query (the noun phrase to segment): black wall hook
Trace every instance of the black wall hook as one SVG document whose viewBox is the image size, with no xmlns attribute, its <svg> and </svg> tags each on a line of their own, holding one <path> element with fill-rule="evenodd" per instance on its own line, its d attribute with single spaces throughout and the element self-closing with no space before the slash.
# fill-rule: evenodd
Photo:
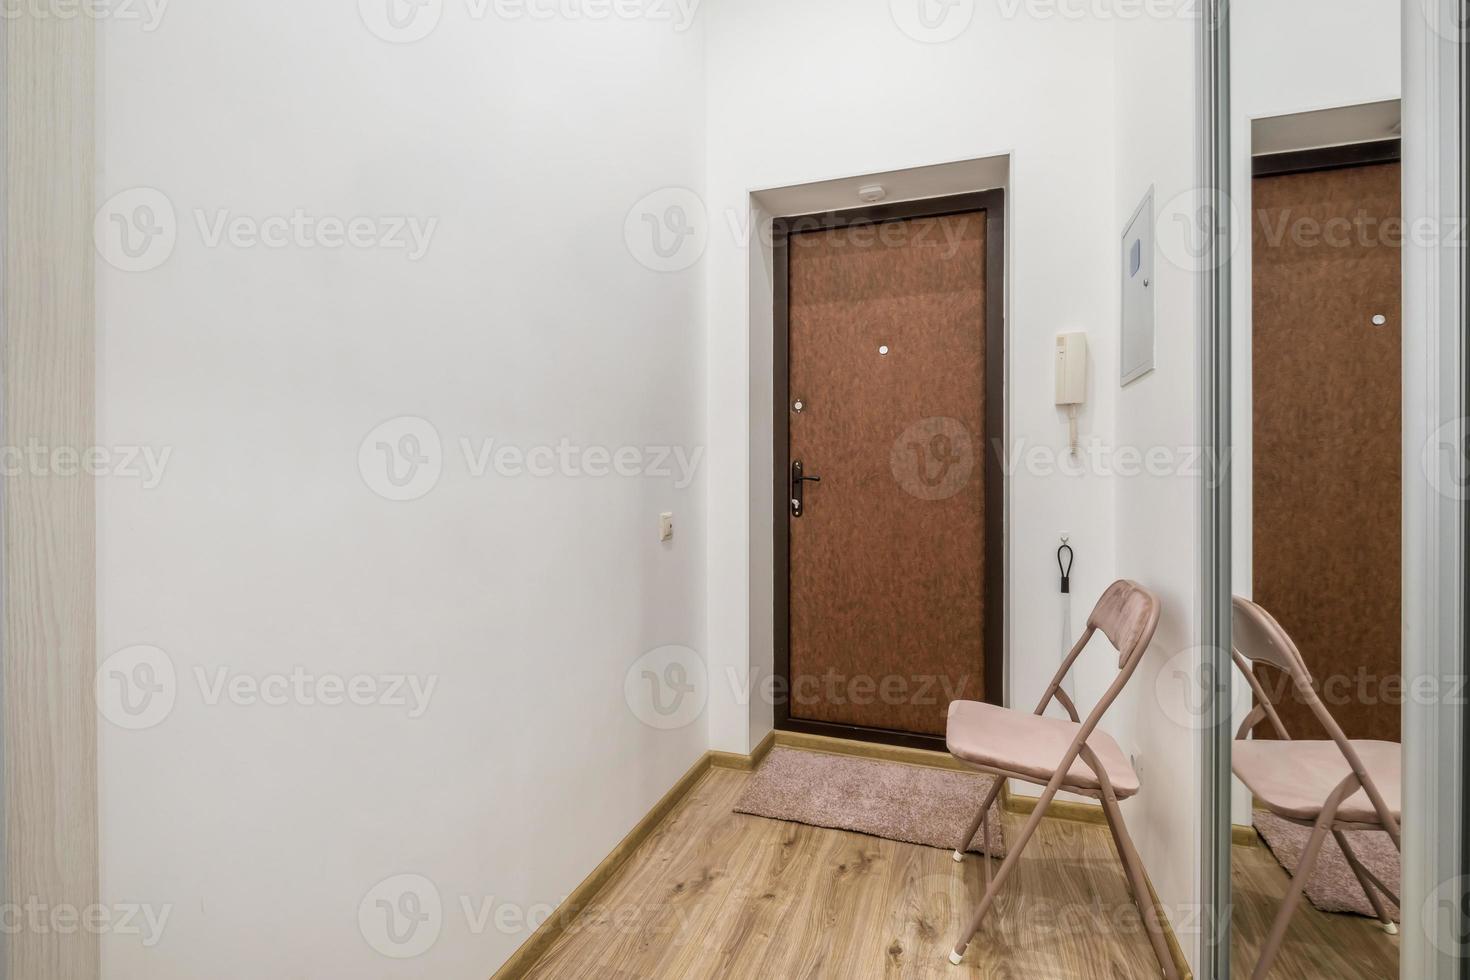
<svg viewBox="0 0 1470 980">
<path fill-rule="evenodd" d="M 1061 594 L 1070 594 L 1070 574 L 1074 558 L 1073 550 L 1064 538 L 1062 545 L 1058 548 L 1057 557 L 1059 568 L 1061 572 Z"/>
</svg>

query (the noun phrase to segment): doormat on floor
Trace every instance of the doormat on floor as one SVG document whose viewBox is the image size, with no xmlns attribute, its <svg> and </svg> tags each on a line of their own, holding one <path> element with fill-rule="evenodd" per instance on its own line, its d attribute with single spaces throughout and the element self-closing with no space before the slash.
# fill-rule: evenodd
<svg viewBox="0 0 1470 980">
<path fill-rule="evenodd" d="M 952 850 L 988 795 L 992 777 L 910 764 L 775 748 L 751 777 L 735 808 L 736 812 L 835 829 L 854 831 L 888 839 Z M 993 857 L 1005 857 L 999 805 L 992 805 L 989 822 Z M 986 853 L 978 831 L 966 850 Z"/>
<path fill-rule="evenodd" d="M 1323 844 L 1312 879 L 1305 889 L 1306 898 L 1320 911 L 1337 913 L 1348 912 L 1376 919 L 1376 914 L 1335 839 L 1329 835 Z M 1398 892 L 1401 888 L 1400 855 L 1385 831 L 1347 831 L 1345 835 L 1358 859 L 1384 884 Z M 1297 825 L 1264 811 L 1256 811 L 1253 815 L 1254 826 L 1278 862 L 1291 874 L 1294 870 L 1311 834 L 1311 828 Z M 1399 921 L 1399 910 L 1389 897 L 1383 896 L 1393 919 Z"/>
</svg>

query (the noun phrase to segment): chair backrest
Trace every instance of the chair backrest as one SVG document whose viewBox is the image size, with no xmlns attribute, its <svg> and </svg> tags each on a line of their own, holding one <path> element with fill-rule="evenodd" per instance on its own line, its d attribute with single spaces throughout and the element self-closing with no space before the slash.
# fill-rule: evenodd
<svg viewBox="0 0 1470 980">
<path fill-rule="evenodd" d="M 1232 603 L 1233 660 L 1249 681 L 1259 703 L 1256 709 L 1271 719 L 1281 737 L 1289 737 L 1276 714 L 1266 693 L 1251 668 L 1258 663 L 1270 664 L 1288 673 L 1301 699 L 1312 711 L 1326 733 L 1352 760 L 1356 758 L 1344 733 L 1317 693 L 1312 677 L 1299 650 L 1283 627 L 1261 606 L 1240 596 L 1233 596 Z M 1243 723 L 1241 733 L 1250 726 Z"/>
<path fill-rule="evenodd" d="M 1106 770 L 1086 742 L 1134 673 L 1156 629 L 1160 614 L 1160 603 L 1152 593 L 1132 581 L 1119 580 L 1107 588 L 1089 616 L 1087 628 L 1067 656 L 1043 695 L 1034 713 L 1042 716 L 1054 697 L 1061 703 L 1073 721 L 1080 726 L 1071 746 L 1057 765 L 1053 780 L 1060 780 L 1080 755 L 1097 776 L 1106 793 L 1111 793 Z M 1076 706 L 1062 688 L 1063 680 L 1097 631 L 1102 631 L 1120 654 L 1118 674 L 1084 720 L 1079 716 Z"/>
<path fill-rule="evenodd" d="M 1300 695 L 1320 721 L 1327 713 L 1316 694 L 1312 679 L 1299 650 L 1283 627 L 1261 606 L 1240 596 L 1232 596 L 1232 661 L 1251 687 L 1256 703 L 1237 729 L 1236 739 L 1244 738 L 1262 719 L 1268 720 L 1280 739 L 1287 740 L 1291 738 L 1255 670 L 1256 663 L 1268 664 L 1286 673 Z"/>
<path fill-rule="evenodd" d="M 1119 580 L 1110 585 L 1089 615 L 1087 628 L 1067 656 L 1043 695 L 1035 713 L 1042 715 L 1053 698 L 1059 700 L 1073 720 L 1081 723 L 1076 707 L 1062 688 L 1063 680 L 1097 631 L 1102 631 L 1119 653 L 1119 674 L 1095 706 L 1084 725 L 1083 739 L 1090 733 L 1121 691 L 1138 665 L 1156 630 L 1160 614 L 1160 603 L 1156 596 L 1136 583 L 1128 580 Z"/>
<path fill-rule="evenodd" d="M 1294 681 L 1310 689 L 1312 685 L 1311 677 L 1301 653 L 1283 627 L 1262 606 L 1240 596 L 1232 596 L 1232 630 L 1234 647 L 1248 660 L 1268 663 L 1288 673 Z"/>
<path fill-rule="evenodd" d="M 1136 583 L 1129 580 L 1119 580 L 1110 585 L 1099 600 L 1088 619 L 1089 630 L 1101 630 L 1119 653 L 1119 668 L 1124 669 L 1130 660 L 1140 658 L 1156 630 L 1160 613 L 1160 605 L 1157 597 Z"/>
<path fill-rule="evenodd" d="M 1288 673 L 1304 703 L 1308 705 L 1330 739 L 1336 744 L 1377 810 L 1381 821 L 1397 842 L 1397 825 L 1379 789 L 1370 777 L 1358 753 L 1318 695 L 1302 654 L 1287 632 L 1271 614 L 1257 603 L 1239 596 L 1232 596 L 1233 661 L 1249 682 L 1258 703 L 1242 723 L 1236 737 L 1242 739 L 1250 728 L 1264 718 L 1269 719 L 1281 739 L 1291 739 L 1252 668 L 1257 663 L 1269 664 Z"/>
<path fill-rule="evenodd" d="M 1288 737 L 1253 669 L 1255 664 L 1264 663 L 1282 670 L 1290 677 L 1302 702 L 1308 706 L 1328 734 L 1336 740 L 1342 740 L 1341 730 L 1320 698 L 1304 659 L 1291 637 L 1273 616 L 1259 604 L 1237 595 L 1232 597 L 1232 657 L 1238 669 L 1246 676 L 1258 701 L 1258 706 L 1283 737 Z"/>
</svg>

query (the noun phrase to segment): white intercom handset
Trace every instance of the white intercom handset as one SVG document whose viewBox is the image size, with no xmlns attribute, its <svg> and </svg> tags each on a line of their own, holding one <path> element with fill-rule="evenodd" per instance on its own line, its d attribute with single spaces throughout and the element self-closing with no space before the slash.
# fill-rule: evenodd
<svg viewBox="0 0 1470 980">
<path fill-rule="evenodd" d="M 1068 412 L 1070 445 L 1073 455 L 1078 452 L 1078 439 L 1077 418 L 1078 408 L 1086 399 L 1086 377 L 1087 345 L 1085 332 L 1072 332 L 1057 335 L 1056 350 L 1056 403 L 1058 407 L 1066 407 Z"/>
</svg>

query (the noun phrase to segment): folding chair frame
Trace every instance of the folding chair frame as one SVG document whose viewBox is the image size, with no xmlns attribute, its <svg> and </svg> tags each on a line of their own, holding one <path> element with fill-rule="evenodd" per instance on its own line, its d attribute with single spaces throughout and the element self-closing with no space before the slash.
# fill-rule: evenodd
<svg viewBox="0 0 1470 980">
<path fill-rule="evenodd" d="M 1352 849 L 1344 833 L 1350 830 L 1377 830 L 1387 832 L 1395 847 L 1401 849 L 1400 827 L 1377 785 L 1370 777 L 1359 754 L 1318 696 L 1302 655 L 1284 629 L 1264 608 L 1238 595 L 1232 599 L 1233 631 L 1236 641 L 1231 658 L 1250 684 L 1256 703 L 1235 734 L 1236 741 L 1243 740 L 1260 721 L 1267 719 L 1281 741 L 1292 740 L 1255 672 L 1254 667 L 1262 663 L 1288 673 L 1296 690 L 1348 762 L 1350 772 L 1328 796 L 1316 820 L 1301 820 L 1280 813 L 1276 816 L 1313 829 L 1252 973 L 1252 980 L 1261 980 L 1268 974 L 1315 867 L 1328 832 L 1333 835 L 1386 932 L 1396 934 L 1398 930 L 1382 897 L 1386 895 L 1398 906 L 1400 897 L 1365 866 Z M 1361 789 L 1365 791 L 1379 820 L 1372 823 L 1337 821 L 1336 814 L 1343 801 Z M 1242 644 L 1251 651 L 1250 657 L 1241 651 Z"/>
<path fill-rule="evenodd" d="M 1167 980 L 1179 980 L 1180 975 L 1169 949 L 1159 911 L 1153 901 L 1142 862 L 1126 828 L 1117 797 L 1104 766 L 1087 741 L 1135 671 L 1157 627 L 1160 610 L 1157 598 L 1135 583 L 1124 580 L 1109 586 L 1090 616 L 1086 630 L 1069 653 L 1033 713 L 1041 716 L 1055 698 L 1081 728 L 1047 782 L 1032 775 L 969 763 L 977 769 L 998 778 L 953 855 L 958 862 L 977 831 L 983 831 L 986 889 L 968 927 L 951 953 L 950 962 L 958 965 L 1000 890 L 1016 866 L 1058 792 L 1066 791 L 1099 799 L 1123 866 L 1132 898 L 1139 910 L 1151 945 Z M 1120 652 L 1119 674 L 1083 723 L 1073 702 L 1062 688 L 1063 681 L 1087 644 L 1100 629 Z M 1017 779 L 1045 787 L 1028 820 L 992 878 L 989 853 L 988 813 L 1006 779 Z M 1095 773 L 1098 788 L 1069 784 L 1067 776 L 1078 757 Z"/>
</svg>

